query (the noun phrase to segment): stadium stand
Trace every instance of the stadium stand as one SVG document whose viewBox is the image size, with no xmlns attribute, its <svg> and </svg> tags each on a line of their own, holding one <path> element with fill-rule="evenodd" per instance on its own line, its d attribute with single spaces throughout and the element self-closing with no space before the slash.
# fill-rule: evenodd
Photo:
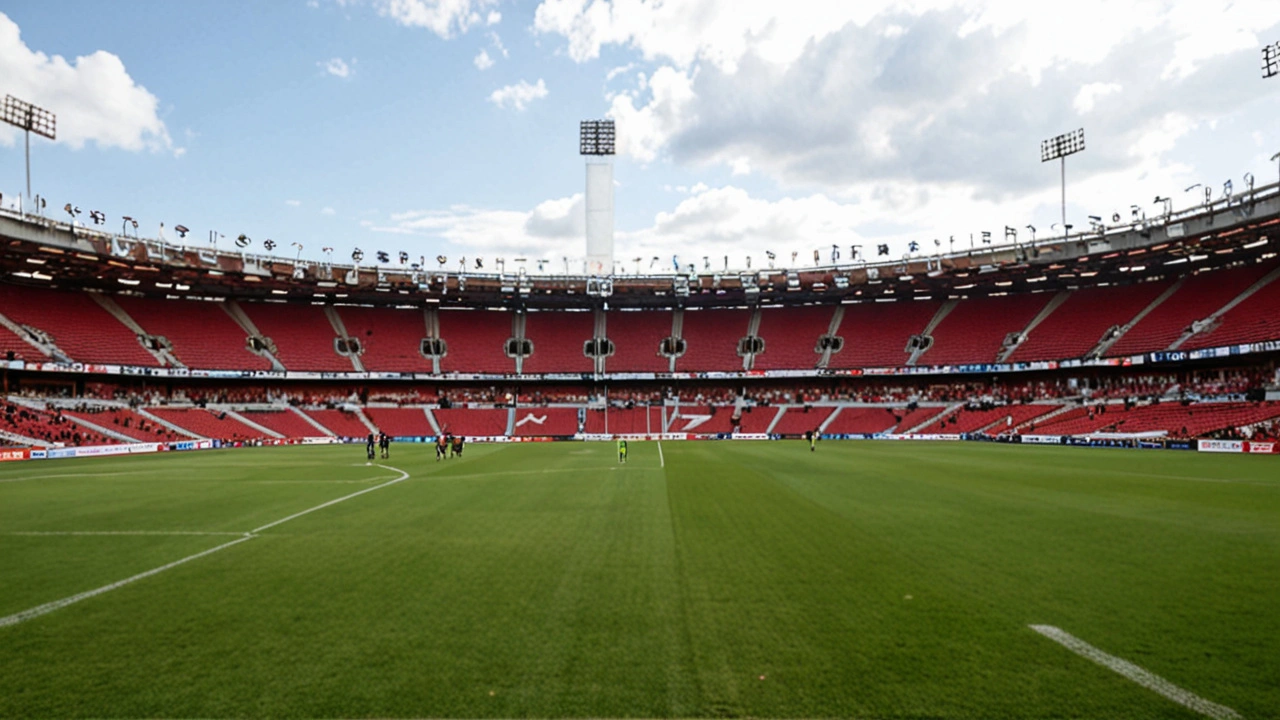
<svg viewBox="0 0 1280 720">
<path fill-rule="evenodd" d="M 1270 340 L 1280 338 L 1280 281 L 1273 280 L 1222 316 L 1216 327 L 1193 336 L 1178 349 L 1186 350 L 1224 346 Z"/>
<path fill-rule="evenodd" d="M 113 300 L 150 334 L 165 337 L 172 345 L 172 354 L 188 368 L 210 370 L 263 370 L 272 368 L 270 360 L 249 351 L 246 344 L 247 334 L 223 308 L 222 303 L 190 300 L 164 300 L 122 296 L 116 296 Z"/>
<path fill-rule="evenodd" d="M 824 430 L 825 433 L 836 434 L 873 434 L 886 432 L 897 424 L 897 418 L 891 408 L 881 407 L 845 407 L 830 423 Z"/>
<path fill-rule="evenodd" d="M 185 436 L 129 410 L 117 408 L 96 408 L 91 411 L 82 411 L 62 410 L 64 416 L 77 417 L 105 428 L 128 436 L 140 442 L 172 442 L 190 439 Z"/>
<path fill-rule="evenodd" d="M 413 372 L 428 373 L 432 371 L 432 362 L 421 353 L 422 340 L 427 336 L 424 315 L 422 309 L 403 309 L 356 307 L 337 307 L 336 310 L 349 336 L 358 339 L 361 346 L 360 361 L 366 370 L 378 372 Z"/>
<path fill-rule="evenodd" d="M 896 411 L 900 415 L 894 429 L 895 433 L 906 433 L 930 421 L 945 411 L 945 407 L 932 406 Z"/>
<path fill-rule="evenodd" d="M 709 434 L 729 433 L 733 431 L 732 417 L 733 413 L 733 407 L 717 406 L 697 406 L 681 404 L 678 409 L 669 410 L 668 432 L 675 433 L 686 433 Z"/>
<path fill-rule="evenodd" d="M 670 366 L 667 358 L 658 354 L 661 341 L 672 335 L 673 317 L 671 311 L 610 311 L 607 315 L 607 332 L 615 347 L 615 354 L 606 360 L 606 367 L 609 372 L 667 372 Z"/>
<path fill-rule="evenodd" d="M 1113 357 L 1167 349 L 1195 321 L 1205 319 L 1225 305 L 1255 282 L 1275 268 L 1275 263 L 1264 263 L 1226 270 L 1199 273 L 1186 279 L 1181 287 L 1118 340 L 1105 355 Z"/>
<path fill-rule="evenodd" d="M 51 445 L 82 446 L 110 444 L 118 441 L 84 427 L 64 417 L 58 412 L 40 411 L 10 403 L 5 403 L 4 414 L 0 414 L 0 430 L 45 442 Z"/>
<path fill-rule="evenodd" d="M 997 360 L 1007 335 L 1023 331 L 1053 297 L 1052 292 L 1026 295 L 980 298 L 960 301 L 932 331 L 933 345 L 921 355 L 916 364 L 924 366 L 993 363 Z"/>
<path fill-rule="evenodd" d="M 738 341 L 747 335 L 752 311 L 729 309 L 724 310 L 686 310 L 683 315 L 682 337 L 686 344 L 686 353 L 677 360 L 676 371 L 743 371 L 743 359 L 738 354 Z"/>
<path fill-rule="evenodd" d="M 278 433 L 287 438 L 321 437 L 325 434 L 313 426 L 292 410 L 264 411 L 250 411 L 246 410 L 239 413 L 244 419 Z"/>
<path fill-rule="evenodd" d="M 263 433 L 242 423 L 230 416 L 226 416 L 203 408 L 148 408 L 147 412 L 202 437 L 213 439 L 237 441 L 259 439 L 263 437 Z"/>
<path fill-rule="evenodd" d="M 445 373 L 454 372 L 494 373 L 513 374 L 515 370 L 514 359 L 505 354 L 504 345 L 512 336 L 512 325 L 511 312 L 497 310 L 442 310 L 438 313 L 441 336 L 447 344 L 447 351 L 441 362 L 441 371 Z"/>
<path fill-rule="evenodd" d="M 769 407 L 744 407 L 741 415 L 738 429 L 739 433 L 752 434 L 760 434 L 766 432 L 776 416 L 783 410 L 779 407 Z"/>
<path fill-rule="evenodd" d="M 41 352 L 5 328 L 0 328 L 0 360 L 19 360 L 42 361 L 46 360 Z M 0 313 L 4 312 L 0 308 Z"/>
<path fill-rule="evenodd" d="M 788 407 L 776 423 L 772 432 L 776 434 L 797 435 L 816 429 L 832 414 L 835 408 L 816 406 L 801 406 L 797 407 Z"/>
<path fill-rule="evenodd" d="M 414 407 L 404 408 L 369 407 L 364 410 L 366 417 L 382 432 L 394 437 L 418 437 L 435 435 L 435 431 L 431 426 L 423 409 Z"/>
<path fill-rule="evenodd" d="M 572 436 L 578 432 L 578 410 L 574 408 L 529 408 L 524 407 L 516 409 L 514 432 L 515 436 Z"/>
<path fill-rule="evenodd" d="M 831 356 L 829 367 L 839 369 L 869 367 L 893 367 L 905 365 L 909 355 L 906 349 L 911 336 L 922 332 L 941 306 L 937 301 L 898 301 L 891 303 L 861 303 L 844 306 L 844 315 L 837 335 L 843 338 L 843 349 Z"/>
<path fill-rule="evenodd" d="M 592 338 L 594 333 L 594 314 L 590 312 L 545 311 L 526 313 L 524 337 L 531 339 L 533 346 L 533 354 L 523 360 L 523 373 L 591 373 L 594 368 L 593 359 L 584 355 L 584 343 Z"/>
<path fill-rule="evenodd" d="M 509 414 L 507 409 L 471 409 L 453 408 L 451 409 L 437 409 L 432 412 L 442 432 L 464 436 L 502 436 L 506 434 L 507 423 Z"/>
<path fill-rule="evenodd" d="M 760 313 L 760 326 L 757 334 L 765 341 L 765 351 L 754 358 L 753 369 L 764 370 L 814 368 L 821 355 L 814 351 L 820 337 L 827 332 L 835 309 L 829 306 L 792 308 L 763 308 Z"/>
<path fill-rule="evenodd" d="M 356 413 L 333 409 L 309 409 L 302 411 L 339 437 L 350 438 L 363 438 L 371 431 L 360 420 Z"/>
<path fill-rule="evenodd" d="M 339 355 L 335 348 L 336 333 L 322 307 L 309 305 L 294 305 L 242 302 L 240 306 L 263 336 L 272 340 L 276 348 L 276 357 L 288 370 L 309 371 L 351 372 L 354 368 L 350 358 Z"/>
<path fill-rule="evenodd" d="M 628 409 L 621 408 L 597 409 L 587 409 L 584 432 L 591 434 L 658 434 L 662 432 L 663 415 L 661 407 L 637 407 Z"/>
<path fill-rule="evenodd" d="M 1280 416 L 1280 403 L 1208 402 L 1204 403 L 1158 403 L 1132 406 L 1127 409 L 1124 405 L 1099 405 L 1079 408 L 1057 417 L 1034 429 L 1035 434 L 1056 435 L 1071 435 L 1103 432 L 1122 433 L 1165 433 L 1173 437 L 1197 437 L 1221 430 L 1263 422 Z"/>
<path fill-rule="evenodd" d="M 1100 342 L 1109 328 L 1127 324 L 1172 284 L 1172 280 L 1114 287 L 1084 288 L 1072 291 L 1065 302 L 1057 308 L 1028 334 L 1027 339 L 1007 358 L 1011 362 L 1082 358 Z"/>
<path fill-rule="evenodd" d="M 0 313 L 16 323 L 37 328 L 53 338 L 57 346 L 74 361 L 101 364 L 123 364 L 157 368 L 161 363 L 141 346 L 137 335 L 94 301 L 88 293 L 58 291 L 42 288 L 18 287 L 0 282 Z"/>
<path fill-rule="evenodd" d="M 919 431 L 923 434 L 939 434 L 976 433 L 987 427 L 994 425 L 987 434 L 995 435 L 1056 410 L 1061 406 L 1055 405 L 1025 404 L 1013 404 L 994 407 L 966 406 L 937 420 Z"/>
</svg>

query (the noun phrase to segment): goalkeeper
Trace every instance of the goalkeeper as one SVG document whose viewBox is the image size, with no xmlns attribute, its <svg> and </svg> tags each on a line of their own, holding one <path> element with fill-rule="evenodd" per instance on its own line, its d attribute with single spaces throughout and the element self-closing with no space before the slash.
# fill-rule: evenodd
<svg viewBox="0 0 1280 720">
<path fill-rule="evenodd" d="M 618 460 L 620 464 L 624 464 L 627 462 L 628 446 L 626 439 L 619 439 L 617 444 L 618 456 Z"/>
</svg>

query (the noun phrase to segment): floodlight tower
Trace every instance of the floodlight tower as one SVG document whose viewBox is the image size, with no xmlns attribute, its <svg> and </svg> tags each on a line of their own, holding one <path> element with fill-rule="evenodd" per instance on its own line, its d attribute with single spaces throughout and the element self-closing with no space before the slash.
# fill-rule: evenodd
<svg viewBox="0 0 1280 720">
<path fill-rule="evenodd" d="M 0 119 L 7 123 L 24 131 L 25 141 L 26 183 L 27 198 L 32 199 L 30 176 L 30 133 L 34 132 L 51 140 L 56 140 L 56 115 L 52 112 L 6 94 L 0 114 Z"/>
<path fill-rule="evenodd" d="M 613 157 L 615 153 L 615 122 L 611 120 L 587 120 L 580 123 L 580 154 L 586 158 L 585 223 L 587 270 L 591 275 L 608 275 L 614 271 L 614 206 Z"/>
<path fill-rule="evenodd" d="M 1055 159 L 1061 159 L 1061 184 L 1062 192 L 1061 196 L 1062 224 L 1065 237 L 1068 232 L 1065 207 L 1065 157 L 1082 151 L 1086 148 L 1083 129 L 1078 129 L 1041 142 L 1042 163 Z"/>
</svg>

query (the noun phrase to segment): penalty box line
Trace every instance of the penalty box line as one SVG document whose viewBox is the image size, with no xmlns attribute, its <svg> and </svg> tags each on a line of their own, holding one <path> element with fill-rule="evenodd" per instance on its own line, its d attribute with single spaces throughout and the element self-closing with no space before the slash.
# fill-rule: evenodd
<svg viewBox="0 0 1280 720">
<path fill-rule="evenodd" d="M 1060 644 L 1079 655 L 1111 670 L 1179 704 L 1216 720 L 1240 720 L 1241 716 L 1233 709 L 1211 702 L 1177 686 L 1162 678 L 1126 660 L 1113 656 L 1054 626 L 1042 625 L 1030 625 L 1032 630 Z"/>
<path fill-rule="evenodd" d="M 260 532 L 311 513 L 377 490 L 402 482 L 410 477 L 408 473 L 400 469 L 378 464 L 382 468 L 400 473 L 400 476 L 390 481 L 343 496 L 254 529 L 233 540 L 223 544 L 101 587 L 38 606 L 15 614 L 0 618 L 0 627 L 5 627 L 25 622 L 87 599 L 100 595 L 173 568 L 256 538 Z"/>
</svg>

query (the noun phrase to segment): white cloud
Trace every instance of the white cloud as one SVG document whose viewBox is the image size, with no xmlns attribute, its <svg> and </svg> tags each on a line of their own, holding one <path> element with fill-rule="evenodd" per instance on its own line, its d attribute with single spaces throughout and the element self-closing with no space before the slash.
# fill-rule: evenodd
<svg viewBox="0 0 1280 720">
<path fill-rule="evenodd" d="M 496 0 L 374 0 L 379 13 L 404 26 L 426 28 L 445 40 L 483 23 L 493 24 L 502 18 L 495 10 L 482 17 L 483 8 L 496 4 Z"/>
<path fill-rule="evenodd" d="M 1122 86 L 1116 83 L 1092 83 L 1082 86 L 1074 99 L 1074 107 L 1077 113 L 1082 115 L 1090 113 L 1096 105 L 1098 100 L 1107 96 L 1122 91 Z"/>
<path fill-rule="evenodd" d="M 487 14 L 485 24 L 491 26 L 500 23 L 502 18 L 502 14 L 499 11 L 493 10 Z"/>
<path fill-rule="evenodd" d="M 505 58 L 509 57 L 509 53 L 507 49 L 496 31 L 490 31 L 489 34 L 490 41 L 495 50 Z"/>
<path fill-rule="evenodd" d="M 319 212 L 325 216 L 332 216 L 336 215 L 336 211 L 331 207 L 325 207 Z"/>
<path fill-rule="evenodd" d="M 391 215 L 391 224 L 374 227 L 377 232 L 434 238 L 447 243 L 445 254 L 465 253 L 516 256 L 547 257 L 566 254 L 580 255 L 585 231 L 585 212 L 582 194 L 546 201 L 529 211 L 489 210 L 459 205 L 445 210 L 412 211 Z"/>
<path fill-rule="evenodd" d="M 475 57 L 473 61 L 476 67 L 482 71 L 494 66 L 494 61 L 489 55 L 486 50 L 482 49 L 479 54 Z"/>
<path fill-rule="evenodd" d="M 547 97 L 548 93 L 544 80 L 540 78 L 537 83 L 532 85 L 523 80 L 516 84 L 505 86 L 492 92 L 489 97 L 489 101 L 501 108 L 511 107 L 518 111 L 524 111 L 530 102 Z"/>
<path fill-rule="evenodd" d="M 318 62 L 317 66 L 324 70 L 327 74 L 344 79 L 348 78 L 353 74 L 354 70 L 351 65 L 355 63 L 354 58 L 350 64 L 341 58 L 335 57 L 326 61 Z"/>
<path fill-rule="evenodd" d="M 57 114 L 57 141 L 78 150 L 88 142 L 128 150 L 166 150 L 180 157 L 184 149 L 174 147 L 165 123 L 159 117 L 159 100 L 131 78 L 119 56 L 100 50 L 69 62 L 61 56 L 50 56 L 30 49 L 22 40 L 19 27 L 6 15 L 0 12 L 0 74 L 4 92 L 52 111 Z M 0 125 L 0 145 L 12 146 L 20 135 L 13 127 Z"/>
<path fill-rule="evenodd" d="M 285 204 L 291 207 L 300 207 L 303 203 L 299 200 L 293 199 L 289 199 L 285 201 Z"/>
</svg>

